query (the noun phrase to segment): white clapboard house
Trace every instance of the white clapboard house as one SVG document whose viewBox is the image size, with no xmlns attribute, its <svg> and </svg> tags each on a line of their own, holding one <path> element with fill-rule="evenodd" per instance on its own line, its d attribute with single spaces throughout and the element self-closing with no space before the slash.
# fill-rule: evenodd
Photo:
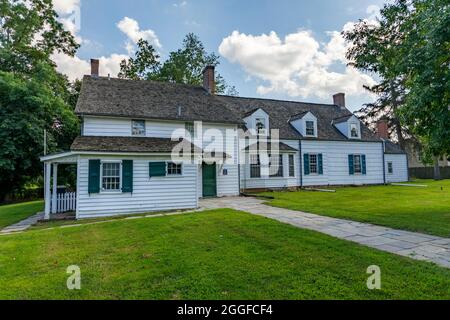
<svg viewBox="0 0 450 320">
<path fill-rule="evenodd" d="M 345 96 L 341 93 L 334 96 L 333 104 L 320 104 L 215 95 L 214 90 L 214 67 L 205 67 L 203 87 L 160 82 L 117 79 L 99 76 L 98 60 L 92 60 L 92 75 L 84 77 L 76 112 L 82 120 L 81 134 L 73 143 L 70 151 L 41 157 L 45 167 L 45 216 L 65 211 L 76 211 L 76 217 L 81 218 L 171 210 L 196 208 L 201 197 L 238 196 L 242 191 L 312 186 L 381 184 L 408 180 L 406 155 L 397 145 L 374 134 L 345 107 Z M 57 194 L 58 164 L 77 164 L 77 179 L 76 194 Z M 174 153 L 182 157 L 174 160 Z"/>
</svg>

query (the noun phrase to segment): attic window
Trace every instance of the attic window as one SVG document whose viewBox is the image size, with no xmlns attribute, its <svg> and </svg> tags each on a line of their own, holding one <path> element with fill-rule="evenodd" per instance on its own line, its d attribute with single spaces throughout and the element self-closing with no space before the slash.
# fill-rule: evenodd
<svg viewBox="0 0 450 320">
<path fill-rule="evenodd" d="M 266 122 L 265 118 L 256 118 L 255 123 L 255 125 L 258 135 L 265 135 L 267 131 L 266 130 Z"/>
<path fill-rule="evenodd" d="M 354 138 L 359 138 L 359 132 L 358 125 L 356 124 L 352 124 L 350 125 L 350 129 L 351 137 Z"/>
<path fill-rule="evenodd" d="M 146 135 L 145 124 L 145 120 L 132 120 L 132 135 L 135 136 L 144 136 Z"/>
<path fill-rule="evenodd" d="M 314 121 L 306 121 L 306 135 L 309 136 L 315 136 L 315 126 Z"/>
</svg>

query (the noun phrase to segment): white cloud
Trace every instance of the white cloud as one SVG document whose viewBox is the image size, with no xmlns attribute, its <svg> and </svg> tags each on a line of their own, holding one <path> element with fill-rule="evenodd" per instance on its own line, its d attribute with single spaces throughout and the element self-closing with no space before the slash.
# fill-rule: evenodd
<svg viewBox="0 0 450 320">
<path fill-rule="evenodd" d="M 174 3 L 172 6 L 176 8 L 184 7 L 189 3 L 186 1 L 182 1 L 179 3 Z"/>
<path fill-rule="evenodd" d="M 58 71 L 68 76 L 70 80 L 81 79 L 85 75 L 90 75 L 90 61 L 84 60 L 76 56 L 72 57 L 61 53 L 57 53 L 52 56 L 52 60 L 56 63 Z M 125 59 L 129 59 L 127 55 L 113 53 L 107 57 L 103 56 L 99 58 L 100 62 L 100 76 L 107 76 L 108 74 L 112 77 L 116 77 L 120 70 L 120 62 Z"/>
<path fill-rule="evenodd" d="M 154 31 L 150 29 L 146 30 L 141 30 L 137 21 L 128 17 L 124 17 L 117 25 L 117 26 L 122 32 L 126 34 L 129 39 L 135 44 L 137 43 L 140 38 L 146 40 L 157 48 L 161 48 L 161 44 L 158 37 Z"/>
<path fill-rule="evenodd" d="M 54 9 L 58 14 L 62 15 L 66 15 L 71 13 L 75 10 L 80 7 L 80 0 L 53 0 L 53 3 Z"/>
<path fill-rule="evenodd" d="M 349 46 L 338 31 L 327 32 L 329 39 L 327 43 L 320 44 L 314 37 L 311 31 L 301 30 L 287 35 L 282 39 L 273 31 L 268 34 L 254 35 L 246 34 L 235 31 L 223 40 L 219 47 L 219 53 L 231 62 L 241 65 L 248 75 L 268 83 L 257 87 L 258 94 L 279 93 L 286 94 L 293 97 L 300 97 L 305 98 L 313 96 L 325 99 L 334 93 L 342 91 L 350 95 L 367 95 L 363 85 L 372 85 L 376 82 L 369 76 L 360 72 L 352 67 L 348 67 L 345 53 Z M 377 11 L 375 7 L 370 7 L 367 12 L 372 15 L 367 20 L 373 21 Z M 343 30 L 348 30 L 353 27 L 353 23 L 348 23 L 343 26 Z M 337 72 L 338 68 L 343 71 Z"/>
</svg>

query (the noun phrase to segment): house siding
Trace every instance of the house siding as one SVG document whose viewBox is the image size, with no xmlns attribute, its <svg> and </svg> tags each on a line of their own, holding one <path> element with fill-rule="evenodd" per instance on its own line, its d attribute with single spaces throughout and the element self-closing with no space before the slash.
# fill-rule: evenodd
<svg viewBox="0 0 450 320">
<path fill-rule="evenodd" d="M 163 159 L 154 157 L 104 156 L 92 155 L 94 156 L 81 156 L 78 161 L 78 179 L 77 218 L 84 218 L 159 211 L 196 208 L 197 204 L 196 186 L 197 166 L 192 164 L 187 163 L 183 164 L 183 175 L 178 177 L 149 177 L 149 161 L 165 161 L 170 160 L 167 158 Z M 114 160 L 133 160 L 133 193 L 115 193 L 101 192 L 97 194 L 88 194 L 88 167 L 89 159 Z"/>
<path fill-rule="evenodd" d="M 408 181 L 407 155 L 403 154 L 386 154 L 385 157 L 386 183 L 398 182 L 403 182 Z M 388 173 L 388 162 L 393 162 L 393 173 L 391 174 Z"/>
<path fill-rule="evenodd" d="M 374 184 L 380 184 L 384 183 L 383 168 L 383 164 L 382 143 L 350 142 L 323 141 L 302 141 L 302 160 L 304 154 L 313 153 L 321 153 L 323 156 L 323 175 L 303 175 L 303 186 L 326 185 L 351 185 Z M 362 154 L 366 155 L 366 162 L 367 174 L 363 175 L 361 174 L 349 175 L 348 158 L 348 154 Z"/>
</svg>

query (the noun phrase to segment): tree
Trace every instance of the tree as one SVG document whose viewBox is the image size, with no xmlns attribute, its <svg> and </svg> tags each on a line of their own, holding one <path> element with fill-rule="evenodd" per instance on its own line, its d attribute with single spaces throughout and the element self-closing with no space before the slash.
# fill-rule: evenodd
<svg viewBox="0 0 450 320">
<path fill-rule="evenodd" d="M 450 25 L 449 0 L 398 0 L 394 3 L 387 5 L 381 10 L 381 17 L 378 24 L 370 24 L 361 20 L 353 30 L 344 33 L 344 37 L 354 45 L 346 53 L 352 65 L 361 70 L 376 73 L 381 79 L 380 84 L 370 89 L 379 94 L 379 98 L 375 104 L 367 106 L 363 111 L 369 117 L 389 115 L 401 142 L 404 132 L 411 133 L 421 142 L 424 159 L 437 159 L 450 151 L 449 73 L 450 53 L 449 37 Z M 440 175 L 437 169 L 436 178 Z"/>
<path fill-rule="evenodd" d="M 48 131 L 48 143 L 50 151 L 54 151 L 62 147 L 61 141 L 67 141 L 67 137 L 75 135 L 78 129 L 78 119 L 60 96 L 55 96 L 53 92 L 45 83 L 45 79 L 37 77 L 29 80 L 12 73 L 0 71 L 0 139 L 1 143 L 0 152 L 0 202 L 7 193 L 18 190 L 28 181 L 38 176 L 42 173 L 39 157 L 42 153 L 43 147 L 43 128 Z"/>
<path fill-rule="evenodd" d="M 43 172 L 39 158 L 43 150 L 43 130 L 47 129 L 49 149 L 50 152 L 69 148 L 71 143 L 78 132 L 78 119 L 73 113 L 77 91 L 77 84 L 71 84 L 66 77 L 58 73 L 55 64 L 50 60 L 51 53 L 58 52 L 73 55 L 78 47 L 72 34 L 64 30 L 63 26 L 57 19 L 51 0 L 9 0 L 0 2 L 0 146 L 0 202 L 7 193 L 18 191 L 30 180 L 35 180 Z"/>
<path fill-rule="evenodd" d="M 160 58 L 155 49 L 145 40 L 138 41 L 138 49 L 134 58 L 130 58 L 128 62 L 125 60 L 121 62 L 121 70 L 118 76 L 121 78 L 153 80 L 202 86 L 203 80 L 202 70 L 208 65 L 218 66 L 220 63 L 219 59 L 220 57 L 213 53 L 207 53 L 203 44 L 196 35 L 190 33 L 184 38 L 182 48 L 170 53 L 168 59 L 163 63 L 160 62 Z M 237 95 L 237 91 L 233 86 L 229 86 L 221 75 L 217 73 L 216 78 L 216 93 L 227 93 L 233 95 Z"/>
</svg>

